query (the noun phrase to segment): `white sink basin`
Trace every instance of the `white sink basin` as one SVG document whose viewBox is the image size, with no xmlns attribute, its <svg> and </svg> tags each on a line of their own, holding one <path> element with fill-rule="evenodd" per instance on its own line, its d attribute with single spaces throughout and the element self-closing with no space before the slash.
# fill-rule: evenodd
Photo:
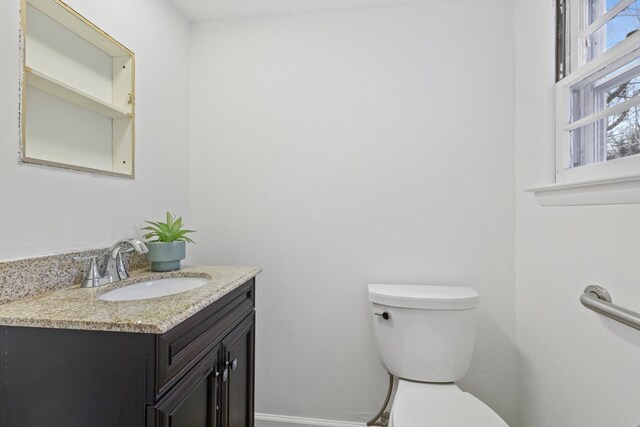
<svg viewBox="0 0 640 427">
<path fill-rule="evenodd" d="M 148 281 L 134 284 L 113 290 L 104 294 L 99 297 L 100 300 L 109 301 L 124 301 L 141 300 L 171 295 L 198 288 L 208 283 L 209 279 L 199 278 L 183 278 L 170 278 Z"/>
</svg>

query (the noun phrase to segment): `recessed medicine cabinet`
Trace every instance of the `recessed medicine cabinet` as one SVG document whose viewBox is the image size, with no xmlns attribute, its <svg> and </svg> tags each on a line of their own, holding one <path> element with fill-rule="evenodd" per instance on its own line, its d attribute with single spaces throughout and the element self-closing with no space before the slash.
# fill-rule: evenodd
<svg viewBox="0 0 640 427">
<path fill-rule="evenodd" d="M 22 0 L 21 5 L 24 74 L 22 84 L 21 133 L 21 162 L 30 163 L 134 178 L 135 96 L 135 56 L 132 52 L 60 0 Z"/>
</svg>

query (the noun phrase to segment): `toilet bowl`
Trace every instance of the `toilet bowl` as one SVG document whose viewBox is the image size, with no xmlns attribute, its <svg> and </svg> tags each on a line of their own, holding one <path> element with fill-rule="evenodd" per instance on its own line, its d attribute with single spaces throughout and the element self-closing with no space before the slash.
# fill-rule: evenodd
<svg viewBox="0 0 640 427">
<path fill-rule="evenodd" d="M 369 284 L 369 297 L 376 336 L 383 363 L 389 373 L 399 378 L 398 385 L 391 411 L 390 426 L 398 427 L 506 427 L 506 423 L 489 407 L 471 394 L 464 392 L 454 383 L 465 375 L 470 365 L 475 339 L 477 307 L 479 296 L 473 289 L 465 287 Z"/>
<path fill-rule="evenodd" d="M 509 427 L 506 423 L 490 408 L 474 396 L 459 389 L 454 383 L 440 384 L 418 383 L 400 379 L 391 414 L 390 427 Z"/>
</svg>

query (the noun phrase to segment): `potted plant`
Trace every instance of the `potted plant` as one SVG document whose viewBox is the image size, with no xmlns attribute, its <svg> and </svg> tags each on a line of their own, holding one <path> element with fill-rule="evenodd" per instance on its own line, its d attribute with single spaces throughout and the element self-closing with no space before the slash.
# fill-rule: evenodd
<svg viewBox="0 0 640 427">
<path fill-rule="evenodd" d="M 181 260 L 185 258 L 186 250 L 186 242 L 194 243 L 186 234 L 195 232 L 192 230 L 187 230 L 183 229 L 183 225 L 182 218 L 177 218 L 171 213 L 167 211 L 166 218 L 166 222 L 144 221 L 151 225 L 143 228 L 149 232 L 143 236 L 147 241 L 146 245 L 148 249 L 147 257 L 151 263 L 151 267 L 152 271 L 161 272 L 179 270 L 180 266 Z"/>
</svg>

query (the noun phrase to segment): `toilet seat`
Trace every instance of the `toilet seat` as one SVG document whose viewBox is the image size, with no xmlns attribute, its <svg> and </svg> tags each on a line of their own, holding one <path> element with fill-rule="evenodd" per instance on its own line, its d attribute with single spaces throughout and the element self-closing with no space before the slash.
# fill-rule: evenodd
<svg viewBox="0 0 640 427">
<path fill-rule="evenodd" d="M 504 420 L 485 404 L 471 394 L 462 391 L 453 384 L 434 385 L 430 384 L 411 383 L 409 386 L 399 387 L 391 412 L 391 427 L 508 427 Z"/>
</svg>

